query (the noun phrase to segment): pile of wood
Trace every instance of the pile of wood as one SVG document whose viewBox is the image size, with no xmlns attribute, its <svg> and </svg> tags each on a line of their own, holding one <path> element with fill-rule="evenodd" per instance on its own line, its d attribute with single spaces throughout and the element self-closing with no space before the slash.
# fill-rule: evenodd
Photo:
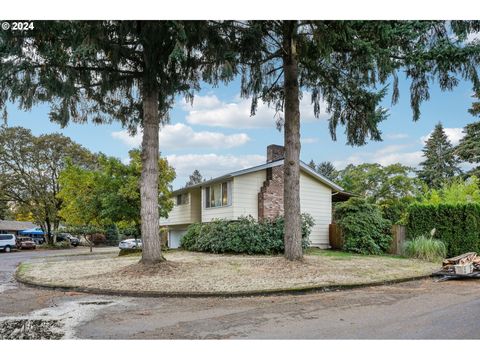
<svg viewBox="0 0 480 360">
<path fill-rule="evenodd" d="M 480 256 L 478 256 L 476 252 L 470 252 L 452 258 L 444 259 L 443 264 L 442 270 L 448 272 L 454 272 L 455 265 L 466 265 L 473 264 L 474 271 L 480 271 Z"/>
</svg>

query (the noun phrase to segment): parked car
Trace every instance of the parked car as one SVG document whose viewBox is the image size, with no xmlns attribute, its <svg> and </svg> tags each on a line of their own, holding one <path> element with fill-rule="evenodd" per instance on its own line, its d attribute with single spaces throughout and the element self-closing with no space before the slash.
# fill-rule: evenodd
<svg viewBox="0 0 480 360">
<path fill-rule="evenodd" d="M 119 243 L 119 248 L 122 249 L 141 249 L 142 247 L 142 240 L 140 239 L 125 239 Z"/>
<path fill-rule="evenodd" d="M 75 247 L 79 245 L 80 243 L 80 242 L 79 238 L 75 237 L 72 235 L 68 233 L 61 233 L 57 234 L 57 242 L 68 241 L 69 241 L 71 245 Z"/>
<path fill-rule="evenodd" d="M 45 239 L 43 237 L 33 236 L 31 238 L 35 243 L 37 245 L 41 245 L 45 243 Z"/>
<path fill-rule="evenodd" d="M 16 249 L 16 236 L 12 234 L 0 234 L 0 250 L 2 250 L 8 253 L 11 252 L 12 249 Z"/>
<path fill-rule="evenodd" d="M 34 249 L 36 248 L 36 244 L 34 240 L 32 238 L 28 237 L 17 237 L 16 242 L 17 248 L 20 249 Z"/>
</svg>

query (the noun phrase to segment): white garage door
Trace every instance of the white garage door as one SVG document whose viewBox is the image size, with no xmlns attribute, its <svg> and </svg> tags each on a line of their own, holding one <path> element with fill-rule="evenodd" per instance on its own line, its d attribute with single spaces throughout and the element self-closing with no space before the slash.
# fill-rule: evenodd
<svg viewBox="0 0 480 360">
<path fill-rule="evenodd" d="M 186 231 L 187 230 L 170 230 L 169 235 L 169 242 L 168 244 L 169 248 L 179 248 L 180 246 L 180 242 L 181 238 L 185 235 Z"/>
</svg>

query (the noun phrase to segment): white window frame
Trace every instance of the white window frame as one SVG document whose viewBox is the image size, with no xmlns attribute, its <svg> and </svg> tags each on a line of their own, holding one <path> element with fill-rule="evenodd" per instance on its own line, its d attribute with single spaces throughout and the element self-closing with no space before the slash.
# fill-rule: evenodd
<svg viewBox="0 0 480 360">
<path fill-rule="evenodd" d="M 212 209 L 216 209 L 231 206 L 232 204 L 232 182 L 230 181 L 225 181 L 223 182 L 215 183 L 204 187 L 203 192 L 204 195 L 203 208 L 207 210 Z M 207 196 L 208 194 L 210 197 L 212 187 L 216 187 L 214 186 L 220 186 L 220 193 L 222 198 L 222 202 L 221 205 L 213 206 L 210 202 L 210 206 L 206 206 L 210 201 Z M 227 197 L 227 202 L 225 205 L 223 202 L 223 190 L 225 185 L 226 185 Z"/>
</svg>

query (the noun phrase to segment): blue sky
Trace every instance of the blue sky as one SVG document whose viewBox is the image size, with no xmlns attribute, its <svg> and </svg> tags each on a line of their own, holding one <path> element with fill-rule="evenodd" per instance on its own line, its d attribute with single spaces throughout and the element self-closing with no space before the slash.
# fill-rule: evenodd
<svg viewBox="0 0 480 360">
<path fill-rule="evenodd" d="M 265 161 L 265 147 L 270 144 L 283 144 L 283 134 L 276 130 L 273 110 L 261 104 L 255 118 L 249 115 L 249 99 L 239 99 L 239 80 L 216 88 L 205 85 L 195 99 L 192 107 L 179 97 L 171 113 L 171 122 L 162 129 L 160 135 L 160 146 L 162 155 L 166 156 L 178 172 L 173 187 L 182 186 L 192 171 L 198 168 L 203 175 L 209 178 L 234 170 L 259 164 Z M 302 131 L 302 146 L 301 159 L 307 162 L 312 159 L 316 162 L 330 160 L 340 169 L 349 163 L 378 162 L 383 165 L 398 162 L 415 167 L 421 160 L 422 138 L 427 137 L 437 122 L 442 122 L 452 142 L 456 144 L 462 135 L 461 128 L 476 119 L 467 112 L 473 100 L 471 84 L 463 82 L 451 92 L 441 92 L 435 83 L 431 88 L 431 100 L 422 105 L 422 114 L 419 122 L 413 122 L 409 101 L 409 82 L 400 80 L 400 102 L 391 108 L 390 98 L 386 97 L 383 106 L 389 109 L 389 118 L 380 125 L 383 135 L 384 142 L 371 142 L 361 147 L 347 146 L 342 126 L 337 129 L 337 142 L 331 140 L 328 129 L 327 114 L 322 114 L 319 119 L 314 119 L 307 92 L 301 104 Z M 12 103 L 8 108 L 8 125 L 30 128 L 35 135 L 54 132 L 60 132 L 94 152 L 100 152 L 126 160 L 130 149 L 140 144 L 140 135 L 132 138 L 116 122 L 110 125 L 72 124 L 63 129 L 48 119 L 49 105 L 36 106 L 29 112 L 19 111 Z"/>
</svg>

